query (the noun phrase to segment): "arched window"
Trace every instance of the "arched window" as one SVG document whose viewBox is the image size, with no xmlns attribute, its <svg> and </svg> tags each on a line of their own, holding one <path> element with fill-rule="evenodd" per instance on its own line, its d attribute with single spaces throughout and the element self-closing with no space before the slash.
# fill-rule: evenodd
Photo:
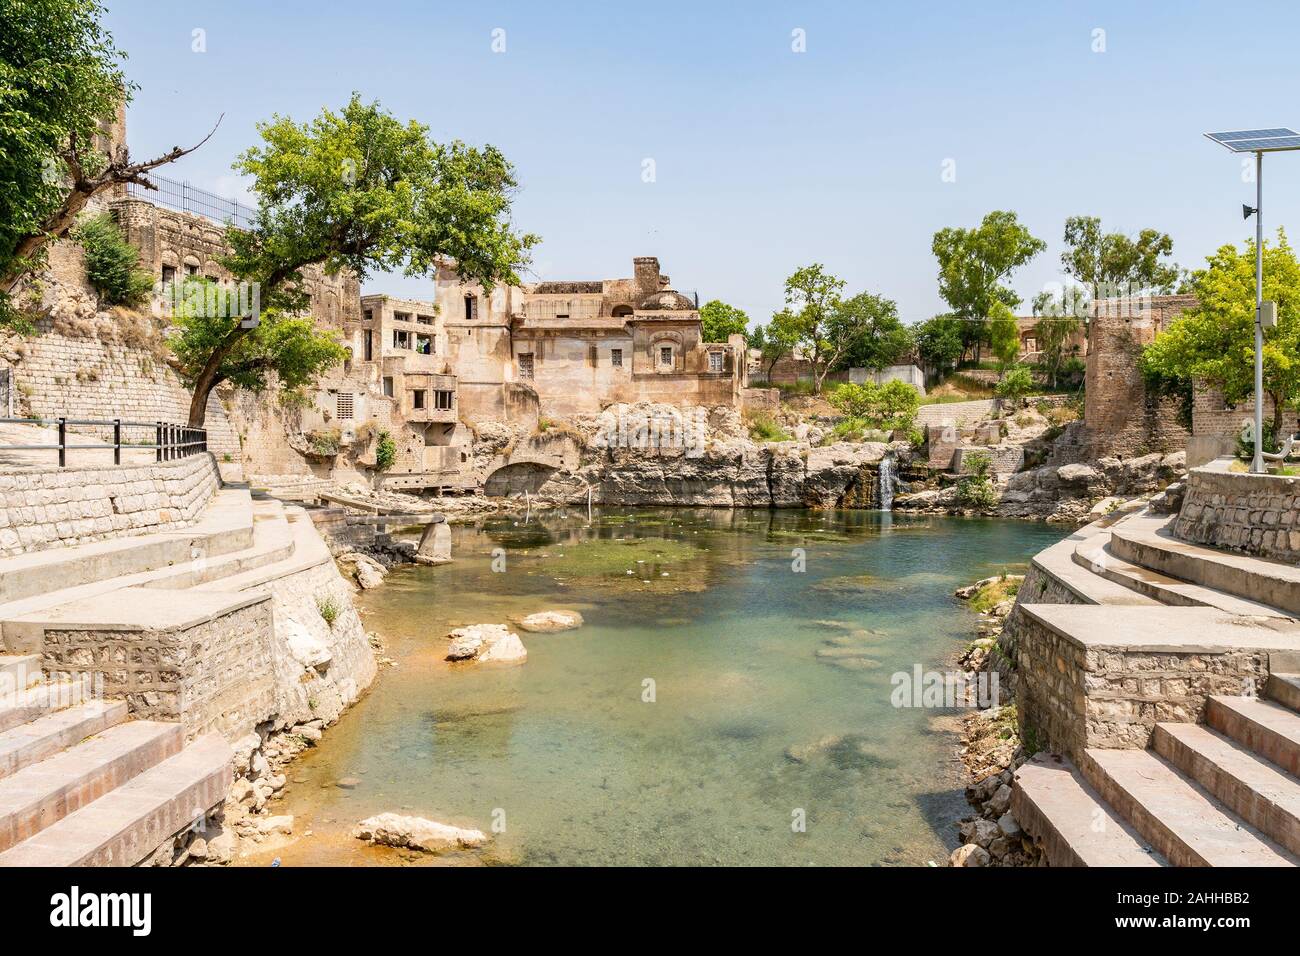
<svg viewBox="0 0 1300 956">
<path fill-rule="evenodd" d="M 612 316 L 622 318 L 630 316 L 633 314 L 633 310 L 631 306 L 625 304 L 615 305 L 611 312 Z"/>
</svg>

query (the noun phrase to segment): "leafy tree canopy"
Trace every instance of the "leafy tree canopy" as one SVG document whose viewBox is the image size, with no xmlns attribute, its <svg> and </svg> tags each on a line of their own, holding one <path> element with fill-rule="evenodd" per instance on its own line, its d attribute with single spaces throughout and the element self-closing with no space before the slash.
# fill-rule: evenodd
<svg viewBox="0 0 1300 956">
<path fill-rule="evenodd" d="M 1207 267 L 1192 273 L 1192 284 L 1200 306 L 1181 315 L 1144 350 L 1142 364 L 1148 384 L 1164 392 L 1189 397 L 1195 381 L 1221 389 L 1227 402 L 1240 403 L 1252 397 L 1254 380 L 1255 246 L 1250 240 L 1239 250 L 1229 243 L 1208 257 Z M 1264 388 L 1275 404 L 1274 431 L 1280 435 L 1282 410 L 1300 402 L 1300 266 L 1283 230 L 1278 230 L 1276 243 L 1264 245 L 1264 298 L 1278 303 L 1278 326 L 1265 330 L 1264 359 Z"/>
<path fill-rule="evenodd" d="M 931 375 L 941 376 L 956 368 L 963 353 L 963 321 L 953 314 L 937 315 L 917 325 L 912 332 L 918 357 L 924 370 Z"/>
<path fill-rule="evenodd" d="M 735 334 L 746 335 L 749 318 L 746 313 L 740 309 L 715 299 L 705 303 L 700 310 L 703 338 L 704 342 L 726 342 L 729 336 Z"/>
<path fill-rule="evenodd" d="M 964 347 L 978 349 L 987 334 L 987 321 L 996 302 L 1014 308 L 1022 300 L 1005 283 L 1013 271 L 1028 262 L 1046 248 L 1045 242 L 1034 237 L 1012 211 L 993 211 L 986 215 L 979 226 L 972 228 L 949 227 L 934 233 L 932 250 L 939 264 L 939 292 L 955 313 L 967 323 L 961 328 Z"/>
<path fill-rule="evenodd" d="M 1085 285 L 1089 296 L 1104 297 L 1134 293 L 1165 293 L 1173 290 L 1179 279 L 1179 268 L 1167 258 L 1172 254 L 1173 242 L 1169 235 L 1150 228 L 1142 229 L 1135 239 L 1118 232 L 1103 233 L 1099 217 L 1071 216 L 1065 222 L 1064 238 L 1067 248 L 1061 255 L 1062 266 L 1067 274 Z"/>
<path fill-rule="evenodd" d="M 838 363 L 838 367 L 859 367 L 877 371 L 900 362 L 909 356 L 914 346 L 911 332 L 900 320 L 896 305 L 892 300 L 864 292 L 844 300 L 838 309 L 841 313 L 852 316 L 849 341 Z"/>
<path fill-rule="evenodd" d="M 1019 355 L 1020 343 L 1019 331 L 1015 316 L 1007 304 L 996 300 L 992 306 L 990 314 L 990 342 L 993 353 L 1004 366 L 1012 365 Z"/>
</svg>

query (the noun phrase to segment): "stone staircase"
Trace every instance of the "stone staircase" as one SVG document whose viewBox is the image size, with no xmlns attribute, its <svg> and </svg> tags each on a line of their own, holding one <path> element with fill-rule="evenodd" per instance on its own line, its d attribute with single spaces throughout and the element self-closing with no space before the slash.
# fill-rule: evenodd
<svg viewBox="0 0 1300 956">
<path fill-rule="evenodd" d="M 1011 811 L 1054 866 L 1293 866 L 1300 863 L 1300 627 L 1300 568 L 1183 542 L 1171 536 L 1172 518 L 1141 511 L 1096 522 L 1036 557 L 1009 626 L 1017 645 L 1023 721 L 1052 728 L 1051 741 L 1062 753 L 1040 752 L 1016 771 Z"/>
<path fill-rule="evenodd" d="M 331 563 L 328 550 L 301 509 L 270 498 L 254 498 L 246 488 L 228 487 L 218 491 L 198 521 L 185 528 L 0 559 L 0 762 L 0 865 L 134 865 L 223 802 L 232 780 L 232 750 L 227 740 L 247 733 L 275 707 L 275 662 L 268 637 L 274 627 L 272 586 L 283 578 Z"/>
</svg>

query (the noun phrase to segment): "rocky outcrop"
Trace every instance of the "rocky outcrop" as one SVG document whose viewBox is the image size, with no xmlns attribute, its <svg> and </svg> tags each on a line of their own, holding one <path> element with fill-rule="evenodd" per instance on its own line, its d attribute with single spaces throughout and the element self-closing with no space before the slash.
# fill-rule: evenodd
<svg viewBox="0 0 1300 956">
<path fill-rule="evenodd" d="M 580 614 L 572 611 L 549 610 L 531 614 L 522 618 L 517 622 L 519 627 L 525 631 L 546 633 L 573 629 L 582 625 L 584 621 Z"/>
</svg>

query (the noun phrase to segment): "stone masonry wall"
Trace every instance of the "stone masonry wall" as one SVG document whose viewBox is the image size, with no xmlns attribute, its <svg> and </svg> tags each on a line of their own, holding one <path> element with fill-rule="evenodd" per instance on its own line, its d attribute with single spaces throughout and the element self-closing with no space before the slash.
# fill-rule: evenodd
<svg viewBox="0 0 1300 956">
<path fill-rule="evenodd" d="M 221 483 L 213 455 L 200 454 L 176 461 L 136 465 L 57 468 L 9 472 L 0 476 L 0 557 L 183 526 L 195 520 Z"/>
<path fill-rule="evenodd" d="M 1175 536 L 1185 541 L 1300 564 L 1300 478 L 1228 472 L 1222 463 L 1213 464 L 1189 471 L 1182 507 L 1173 527 Z"/>
<path fill-rule="evenodd" d="M 1139 649 L 1108 647 L 1099 642 L 1085 643 L 1060 634 L 1027 617 L 1021 623 L 1017 662 L 1017 709 L 1022 728 L 1033 746 L 1058 750 L 1077 760 L 1084 748 L 1146 748 L 1157 721 L 1194 722 L 1200 718 L 1209 695 L 1240 695 L 1247 686 L 1261 687 L 1268 675 L 1268 652 L 1248 649 L 1189 653 L 1147 652 Z"/>
<path fill-rule="evenodd" d="M 271 602 L 265 599 L 189 628 L 150 630 L 138 629 L 46 630 L 42 666 L 47 673 L 88 673 L 101 680 L 104 695 L 126 699 L 134 718 L 182 722 L 187 740 L 209 732 L 219 732 L 231 739 L 249 731 L 274 710 L 275 690 L 269 636 L 272 632 Z M 158 591 L 161 599 L 174 599 L 174 592 Z"/>
</svg>

